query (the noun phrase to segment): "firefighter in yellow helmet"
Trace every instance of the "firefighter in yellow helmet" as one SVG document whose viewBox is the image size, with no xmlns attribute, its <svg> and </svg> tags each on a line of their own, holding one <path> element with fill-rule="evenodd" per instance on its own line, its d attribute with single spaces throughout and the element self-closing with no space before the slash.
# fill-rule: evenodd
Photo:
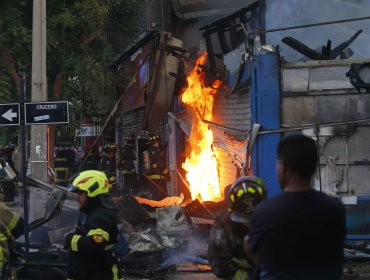
<svg viewBox="0 0 370 280">
<path fill-rule="evenodd" d="M 3 203 L 0 203 L 0 279 L 16 279 L 16 274 L 10 250 L 14 241 L 20 236 L 24 233 L 23 219 L 20 217 Z"/>
<path fill-rule="evenodd" d="M 75 231 L 66 235 L 65 240 L 65 247 L 68 248 L 67 259 L 67 279 L 80 280 L 107 280 L 111 279 L 118 280 L 123 279 L 117 262 L 112 260 L 107 249 L 117 243 L 118 230 L 117 226 L 118 222 L 117 211 L 118 209 L 109 193 L 110 185 L 107 177 L 104 172 L 93 170 L 88 170 L 77 174 L 70 179 L 69 185 L 72 192 L 77 192 L 80 209 L 80 214 L 78 223 Z"/>
<path fill-rule="evenodd" d="M 245 176 L 238 179 L 232 184 L 225 189 L 225 198 L 228 203 L 229 209 L 222 214 L 215 222 L 213 226 L 209 238 L 208 257 L 211 265 L 216 276 L 223 279 L 243 280 L 251 279 L 254 269 L 252 262 L 248 260 L 243 250 L 243 241 L 245 236 L 249 233 L 250 224 L 250 217 L 256 205 L 265 198 L 266 193 L 261 180 L 258 178 Z"/>
</svg>

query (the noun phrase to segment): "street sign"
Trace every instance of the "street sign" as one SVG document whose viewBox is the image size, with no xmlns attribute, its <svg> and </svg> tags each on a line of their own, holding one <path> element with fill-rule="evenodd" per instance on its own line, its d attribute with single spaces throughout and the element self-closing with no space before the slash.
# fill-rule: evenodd
<svg viewBox="0 0 370 280">
<path fill-rule="evenodd" d="M 19 103 L 8 103 L 4 104 L 0 104 L 0 126 L 19 125 L 20 123 L 20 114 L 19 116 L 20 111 L 20 107 Z"/>
<path fill-rule="evenodd" d="M 25 107 L 25 124 L 50 124 L 69 123 L 69 112 L 68 101 L 58 101 L 56 102 L 38 102 L 24 103 Z"/>
</svg>

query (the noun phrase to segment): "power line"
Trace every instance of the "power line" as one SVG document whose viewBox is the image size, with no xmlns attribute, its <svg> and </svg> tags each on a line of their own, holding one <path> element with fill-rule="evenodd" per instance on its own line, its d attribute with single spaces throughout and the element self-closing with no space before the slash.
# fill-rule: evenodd
<svg viewBox="0 0 370 280">
<path fill-rule="evenodd" d="M 370 16 L 365 16 L 367 17 L 362 17 L 354 18 L 339 20 L 332 21 L 328 21 L 317 23 L 301 25 L 294 26 L 288 27 L 279 28 L 263 30 L 259 31 L 259 33 L 268 33 L 282 31 L 297 29 L 303 28 L 307 28 L 319 26 L 336 24 L 340 23 L 351 22 L 357 21 L 366 20 L 370 19 Z"/>
<path fill-rule="evenodd" d="M 270 134 L 274 133 L 278 133 L 292 131 L 298 131 L 300 130 L 321 127 L 339 126 L 343 125 L 360 124 L 366 122 L 370 122 L 370 118 L 366 118 L 364 119 L 360 119 L 348 121 L 335 122 L 327 123 L 319 123 L 315 124 L 303 125 L 296 127 L 284 128 L 278 129 L 266 130 L 258 132 L 258 135 Z"/>
</svg>

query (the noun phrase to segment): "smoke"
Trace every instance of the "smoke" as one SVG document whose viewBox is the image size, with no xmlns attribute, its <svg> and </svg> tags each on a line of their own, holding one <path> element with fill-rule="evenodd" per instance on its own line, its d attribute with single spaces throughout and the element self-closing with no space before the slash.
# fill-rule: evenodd
<svg viewBox="0 0 370 280">
<path fill-rule="evenodd" d="M 190 262 L 206 264 L 206 260 L 204 259 L 207 254 L 208 246 L 208 241 L 209 229 L 205 229 L 198 231 L 194 228 L 193 228 L 188 241 L 180 246 L 176 248 L 172 249 L 167 249 L 164 255 L 163 265 L 166 266 L 174 264 L 180 266 Z"/>
</svg>

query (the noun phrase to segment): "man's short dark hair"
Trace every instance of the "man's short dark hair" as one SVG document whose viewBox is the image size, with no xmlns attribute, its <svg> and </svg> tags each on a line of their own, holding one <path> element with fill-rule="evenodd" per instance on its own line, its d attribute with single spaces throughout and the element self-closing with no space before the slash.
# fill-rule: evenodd
<svg viewBox="0 0 370 280">
<path fill-rule="evenodd" d="M 315 143 L 312 139 L 306 136 L 299 134 L 291 135 L 284 138 L 279 142 L 277 150 L 277 157 L 294 173 L 305 179 L 310 179 L 315 172 L 317 164 L 318 155 Z"/>
</svg>

